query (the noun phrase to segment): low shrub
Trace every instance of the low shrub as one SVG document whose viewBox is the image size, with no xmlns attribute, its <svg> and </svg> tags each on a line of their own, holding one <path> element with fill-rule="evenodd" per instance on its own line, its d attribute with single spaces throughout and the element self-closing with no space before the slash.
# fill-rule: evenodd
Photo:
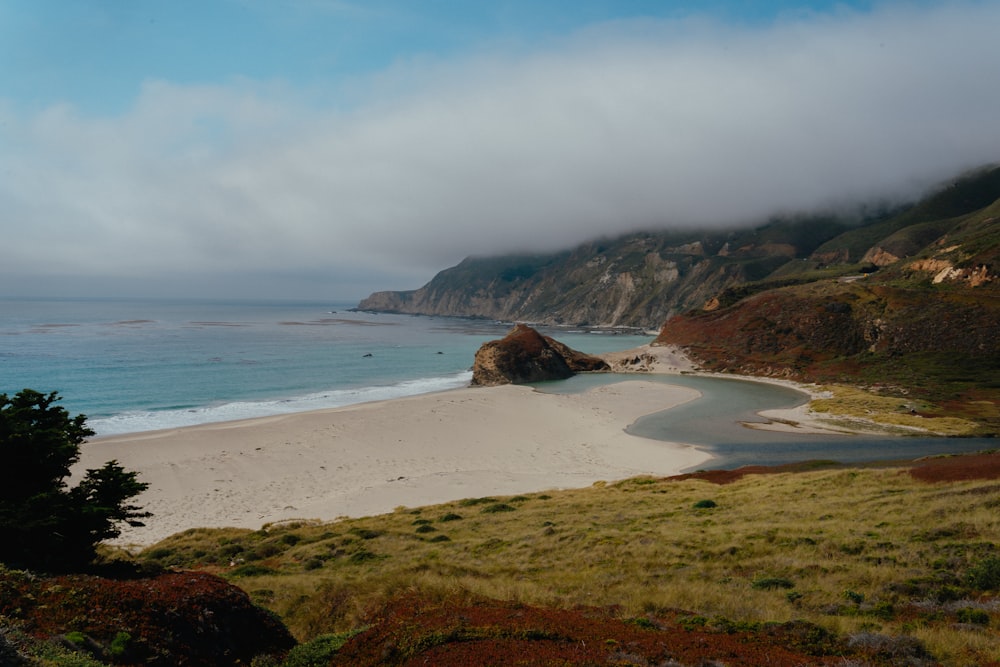
<svg viewBox="0 0 1000 667">
<path fill-rule="evenodd" d="M 257 560 L 261 560 L 275 556 L 283 552 L 283 549 L 277 545 L 272 543 L 264 543 L 244 553 L 243 554 L 243 558 L 248 561 Z"/>
<path fill-rule="evenodd" d="M 219 549 L 219 554 L 224 558 L 230 558 L 242 553 L 246 550 L 243 545 L 236 543 L 231 543 L 223 546 Z M 160 552 L 159 548 L 152 553 Z M 151 557 L 155 558 L 157 557 L 151 553 Z M 171 550 L 167 549 L 165 550 L 169 552 Z"/>
<path fill-rule="evenodd" d="M 482 513 L 490 513 L 509 512 L 514 511 L 517 509 L 509 504 L 503 503 L 493 503 L 495 504 L 488 505 L 482 509 Z"/>
<path fill-rule="evenodd" d="M 957 620 L 961 623 L 980 625 L 984 626 L 989 625 L 990 619 L 989 614 L 985 611 L 981 609 L 966 607 L 957 610 Z"/>
<path fill-rule="evenodd" d="M 459 501 L 459 505 L 467 507 L 476 505 L 493 503 L 497 502 L 495 498 L 489 497 L 484 497 L 480 498 L 470 498 Z"/>
<path fill-rule="evenodd" d="M 162 547 L 153 549 L 146 554 L 147 558 L 157 560 L 162 560 L 168 558 L 174 554 L 173 549 Z"/>
<path fill-rule="evenodd" d="M 988 556 L 968 570 L 966 577 L 968 585 L 974 589 L 983 591 L 1000 589 L 1000 557 L 996 556 Z"/>
<path fill-rule="evenodd" d="M 281 667 L 326 667 L 337 652 L 357 631 L 340 633 L 321 635 L 308 642 L 298 645 L 292 648 Z"/>
<path fill-rule="evenodd" d="M 366 550 L 361 550 L 350 555 L 349 562 L 356 564 L 378 559 L 379 555 Z"/>
<path fill-rule="evenodd" d="M 704 499 L 696 502 L 693 506 L 696 509 L 708 509 L 717 507 L 717 503 L 713 500 L 709 499 Z"/>
<path fill-rule="evenodd" d="M 384 533 L 381 531 L 368 529 L 358 528 L 352 528 L 350 532 L 365 540 L 369 540 L 374 539 L 381 536 Z"/>
<path fill-rule="evenodd" d="M 249 563 L 237 567 L 229 572 L 229 576 L 233 578 L 273 575 L 279 574 L 278 570 L 266 566 Z"/>
<path fill-rule="evenodd" d="M 848 589 L 843 592 L 843 597 L 849 601 L 859 605 L 864 602 L 865 598 L 864 594 Z"/>
<path fill-rule="evenodd" d="M 763 577 L 755 580 L 751 583 L 751 587 L 756 590 L 767 590 L 790 589 L 795 587 L 795 583 L 788 579 L 779 577 Z"/>
<path fill-rule="evenodd" d="M 120 657 L 124 656 L 133 637 L 127 632 L 121 631 L 116 634 L 111 643 L 108 651 L 111 656 L 116 657 Z"/>
</svg>

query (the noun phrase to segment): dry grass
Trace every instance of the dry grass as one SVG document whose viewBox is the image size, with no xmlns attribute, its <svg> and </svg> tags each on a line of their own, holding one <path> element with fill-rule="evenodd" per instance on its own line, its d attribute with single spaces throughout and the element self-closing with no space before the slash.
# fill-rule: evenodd
<svg viewBox="0 0 1000 667">
<path fill-rule="evenodd" d="M 394 593 L 414 589 L 430 594 L 463 591 L 488 597 L 550 606 L 617 605 L 626 618 L 676 608 L 739 622 L 808 620 L 847 636 L 874 633 L 915 636 L 948 665 L 1000 661 L 1000 619 L 995 590 L 987 594 L 969 587 L 964 573 L 995 553 L 1000 540 L 1000 485 L 995 480 L 925 485 L 899 469 L 839 470 L 748 476 L 732 484 L 640 478 L 578 490 L 452 503 L 327 524 L 288 524 L 259 531 L 187 531 L 147 550 L 142 556 L 167 564 L 202 567 L 223 573 L 281 616 L 300 639 L 356 627 L 366 612 Z M 959 623 L 961 605 L 985 608 L 988 624 Z M 708 498 L 717 504 L 713 509 L 694 506 Z"/>
<path fill-rule="evenodd" d="M 809 406 L 812 411 L 861 419 L 881 426 L 902 428 L 908 430 L 922 430 L 935 434 L 947 436 L 965 436 L 978 434 L 980 426 L 971 420 L 956 417 L 936 416 L 937 408 L 926 401 L 876 394 L 853 387 L 841 385 L 834 385 L 821 388 L 832 395 L 828 398 L 813 399 Z"/>
</svg>

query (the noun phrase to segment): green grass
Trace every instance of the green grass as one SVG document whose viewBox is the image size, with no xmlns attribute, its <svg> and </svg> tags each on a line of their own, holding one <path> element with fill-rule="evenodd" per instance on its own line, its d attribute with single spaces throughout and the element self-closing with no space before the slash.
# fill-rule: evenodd
<svg viewBox="0 0 1000 667">
<path fill-rule="evenodd" d="M 899 469 L 841 469 L 750 477 L 722 487 L 696 480 L 669 481 L 645 477 L 578 490 L 464 501 L 329 524 L 273 526 L 261 531 L 189 531 L 147 549 L 142 558 L 168 553 L 172 563 L 218 571 L 281 616 L 300 640 L 357 629 L 368 613 L 394 594 L 415 589 L 430 595 L 460 592 L 549 606 L 616 605 L 627 618 L 677 608 L 739 624 L 805 619 L 844 636 L 872 632 L 918 638 L 948 665 L 1000 660 L 1000 617 L 994 555 L 1000 543 L 1000 485 L 993 481 L 929 485 L 915 481 Z M 251 551 L 272 543 L 281 549 L 261 563 L 275 572 L 242 577 L 221 552 L 220 541 Z M 430 519 L 448 541 L 432 541 L 414 530 L 415 519 Z M 961 608 L 981 609 L 986 615 L 962 612 L 976 623 L 962 623 L 958 615 Z M 484 514 L 479 510 L 501 503 L 517 510 Z M 281 538 L 290 531 L 302 537 L 293 545 Z M 706 509 L 695 506 L 710 496 L 717 506 Z M 465 518 L 442 522 L 441 518 L 458 514 Z"/>
</svg>

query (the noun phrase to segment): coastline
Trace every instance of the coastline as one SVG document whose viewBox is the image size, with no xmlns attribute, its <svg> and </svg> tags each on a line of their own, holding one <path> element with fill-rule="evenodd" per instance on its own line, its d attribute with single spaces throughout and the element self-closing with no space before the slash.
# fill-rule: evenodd
<svg viewBox="0 0 1000 667">
<path fill-rule="evenodd" d="M 545 394 L 524 386 L 467 388 L 323 410 L 99 438 L 84 443 L 74 474 L 115 459 L 150 486 L 136 502 L 154 515 L 143 528 L 125 527 L 115 543 L 128 547 L 145 546 L 189 528 L 234 527 L 257 529 L 267 523 L 297 519 L 329 521 L 342 517 L 381 514 L 402 506 L 412 507 L 466 498 L 572 488 L 645 474 L 668 477 L 708 461 L 712 455 L 690 446 L 627 435 L 625 428 L 641 416 L 678 405 L 699 396 L 693 389 L 643 381 L 639 374 L 634 379 L 595 388 L 580 395 Z"/>
<path fill-rule="evenodd" d="M 742 422 L 743 426 L 757 430 L 818 435 L 898 435 L 900 430 L 858 417 L 815 412 L 809 407 L 812 400 L 830 397 L 829 393 L 814 386 L 791 380 L 770 377 L 708 372 L 702 370 L 676 346 L 660 346 L 644 345 L 637 348 L 601 355 L 612 367 L 613 372 L 643 374 L 683 374 L 741 380 L 779 385 L 801 392 L 809 397 L 796 407 L 765 410 L 756 413 L 768 422 Z M 909 429 L 913 432 L 935 435 L 924 429 Z"/>
<path fill-rule="evenodd" d="M 808 397 L 801 405 L 791 408 L 760 411 L 758 415 L 770 421 L 766 423 L 744 423 L 745 427 L 765 430 L 818 434 L 855 432 L 835 428 L 825 424 L 823 420 L 809 410 L 809 401 L 825 395 L 814 387 L 791 381 L 765 377 L 712 373 L 701 371 L 689 357 L 678 347 L 644 345 L 637 348 L 601 355 L 609 364 L 614 372 L 633 374 L 683 374 L 744 380 L 782 385 L 800 391 Z"/>
</svg>

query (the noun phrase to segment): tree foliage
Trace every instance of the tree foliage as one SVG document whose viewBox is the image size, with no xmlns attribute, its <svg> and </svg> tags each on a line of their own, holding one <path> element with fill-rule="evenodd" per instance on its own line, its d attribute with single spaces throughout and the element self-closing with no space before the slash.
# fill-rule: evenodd
<svg viewBox="0 0 1000 667">
<path fill-rule="evenodd" d="M 83 567 L 94 560 L 97 543 L 120 535 L 119 525 L 143 526 L 141 519 L 151 516 L 129 501 L 149 486 L 137 480 L 137 473 L 124 470 L 116 461 L 110 461 L 100 468 L 87 470 L 77 486 L 68 488 L 66 481 L 80 455 L 80 445 L 94 432 L 86 426 L 85 415 L 70 417 L 67 411 L 56 403 L 61 399 L 55 391 L 46 395 L 27 388 L 12 397 L 0 393 L 0 561 L 10 566 L 53 571 L 65 571 Z"/>
</svg>

